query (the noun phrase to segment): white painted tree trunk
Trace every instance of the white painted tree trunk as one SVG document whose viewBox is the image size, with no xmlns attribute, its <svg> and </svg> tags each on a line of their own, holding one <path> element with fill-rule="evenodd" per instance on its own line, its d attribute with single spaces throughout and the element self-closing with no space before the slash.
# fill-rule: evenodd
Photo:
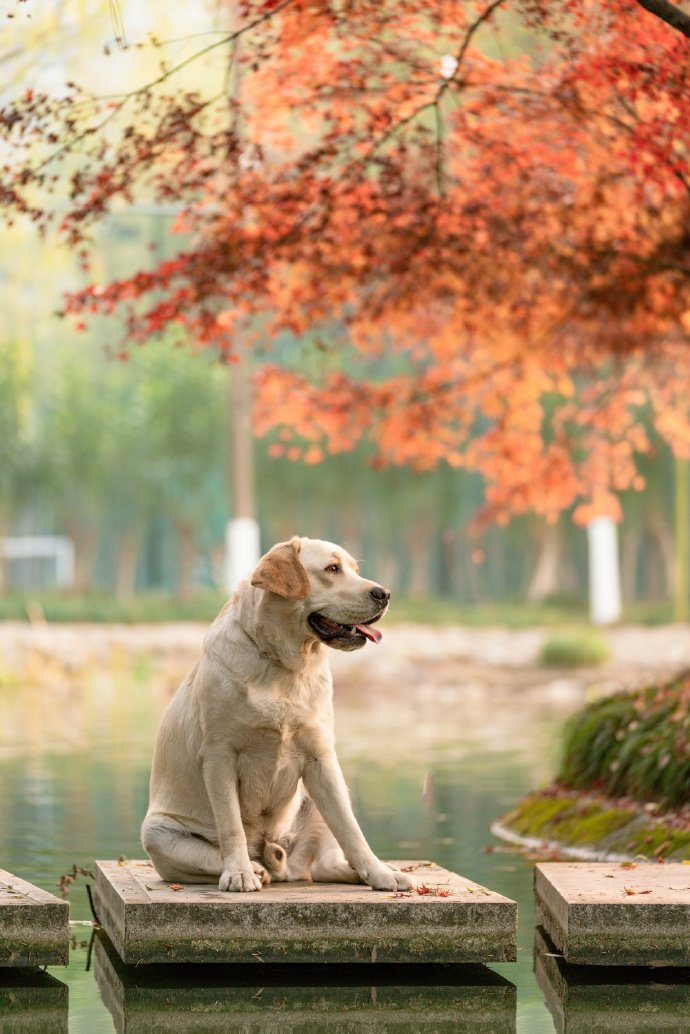
<svg viewBox="0 0 690 1034">
<path fill-rule="evenodd" d="M 587 525 L 589 572 L 589 597 L 590 619 L 595 625 L 605 625 L 614 623 L 621 618 L 621 596 L 620 569 L 618 549 L 618 532 L 616 523 L 610 517 L 599 517 L 594 519 Z"/>
<path fill-rule="evenodd" d="M 230 520 L 226 526 L 226 589 L 229 595 L 236 590 L 241 581 L 249 577 L 255 568 L 260 557 L 260 535 L 258 522 L 254 518 L 248 517 L 238 517 Z"/>
</svg>

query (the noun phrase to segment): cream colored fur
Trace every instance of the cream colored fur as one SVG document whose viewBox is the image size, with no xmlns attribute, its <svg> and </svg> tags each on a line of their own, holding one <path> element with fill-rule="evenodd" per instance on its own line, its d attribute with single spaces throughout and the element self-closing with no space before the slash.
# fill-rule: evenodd
<svg viewBox="0 0 690 1034">
<path fill-rule="evenodd" d="M 339 546 L 319 540 L 296 538 L 274 547 L 260 562 L 250 582 L 244 582 L 207 631 L 200 660 L 174 696 L 162 718 L 154 754 L 148 811 L 142 826 L 142 842 L 161 877 L 167 881 L 217 882 L 222 891 L 255 891 L 271 878 L 365 883 L 377 890 L 408 889 L 414 885 L 409 876 L 381 862 L 370 849 L 354 816 L 335 750 L 331 675 L 322 629 L 315 629 L 307 619 L 315 613 L 346 627 L 369 623 L 385 612 L 389 593 L 359 575 L 356 562 Z M 347 651 L 365 645 L 366 637 L 352 628 L 330 644 Z"/>
</svg>

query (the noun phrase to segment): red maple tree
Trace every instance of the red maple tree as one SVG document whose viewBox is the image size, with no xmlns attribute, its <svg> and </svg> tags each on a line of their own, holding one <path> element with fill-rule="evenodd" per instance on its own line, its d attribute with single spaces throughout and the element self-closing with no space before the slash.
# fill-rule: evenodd
<svg viewBox="0 0 690 1034">
<path fill-rule="evenodd" d="M 122 322 L 125 348 L 174 325 L 185 336 L 232 353 L 239 336 L 258 353 L 256 429 L 276 435 L 271 451 L 312 462 L 367 439 L 376 460 L 429 468 L 440 462 L 482 471 L 487 483 L 487 517 L 533 510 L 550 517 L 577 503 L 579 519 L 617 510 L 616 492 L 641 483 L 634 455 L 646 451 L 648 416 L 679 455 L 690 456 L 689 256 L 690 132 L 689 17 L 669 2 L 539 0 L 363 0 L 357 4 L 332 0 L 247 1 L 239 5 L 237 27 L 200 48 L 193 60 L 208 63 L 210 80 L 222 68 L 221 88 L 202 93 L 173 88 L 182 67 L 164 67 L 156 81 L 113 101 L 89 98 L 74 86 L 60 98 L 30 92 L 0 112 L 0 126 L 14 149 L 0 186 L 6 212 L 27 214 L 44 231 L 51 217 L 45 196 L 69 186 L 70 204 L 57 229 L 88 263 L 89 233 L 115 200 L 174 203 L 183 243 L 177 255 L 115 282 L 92 285 L 69 298 L 65 309 L 82 323 L 91 314 L 115 313 Z M 285 331 L 313 343 L 306 369 L 275 350 Z"/>
</svg>

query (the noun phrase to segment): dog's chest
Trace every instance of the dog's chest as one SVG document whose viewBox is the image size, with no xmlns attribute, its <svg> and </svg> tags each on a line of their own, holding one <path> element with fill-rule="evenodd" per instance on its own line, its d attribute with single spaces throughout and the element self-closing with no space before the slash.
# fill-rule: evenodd
<svg viewBox="0 0 690 1034">
<path fill-rule="evenodd" d="M 251 683 L 246 688 L 245 704 L 250 724 L 259 729 L 272 730 L 290 738 L 295 730 L 306 723 L 328 721 L 331 704 L 331 684 L 316 672 L 309 676 L 305 674 L 300 680 L 280 678 L 262 683 Z"/>
<path fill-rule="evenodd" d="M 242 765 L 249 769 L 260 769 L 264 779 L 270 779 L 278 771 L 286 772 L 294 768 L 296 773 L 300 771 L 304 740 L 314 738 L 305 734 L 309 730 L 322 729 L 327 737 L 332 720 L 328 693 L 315 693 L 297 692 L 293 686 L 288 694 L 281 685 L 249 685 L 246 690 L 244 705 L 242 745 L 241 744 Z M 261 778 L 258 771 L 254 771 L 254 777 Z"/>
<path fill-rule="evenodd" d="M 280 738 L 290 738 L 297 727 L 304 722 L 309 713 L 308 707 L 300 698 L 294 699 L 288 698 L 275 687 L 251 686 L 247 688 L 246 701 L 246 713 L 249 723 L 258 734 L 276 735 Z"/>
<path fill-rule="evenodd" d="M 253 821 L 260 815 L 276 815 L 295 794 L 303 766 L 302 731 L 313 718 L 302 700 L 286 699 L 277 688 L 249 687 L 247 691 L 243 742 L 237 756 L 241 810 L 246 820 Z"/>
</svg>

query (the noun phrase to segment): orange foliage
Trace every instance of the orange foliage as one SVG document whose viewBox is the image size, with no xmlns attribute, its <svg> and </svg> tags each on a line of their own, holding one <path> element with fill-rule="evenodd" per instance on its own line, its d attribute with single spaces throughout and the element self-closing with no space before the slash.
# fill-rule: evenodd
<svg viewBox="0 0 690 1034">
<path fill-rule="evenodd" d="M 547 5 L 525 0 L 363 0 L 355 5 L 324 0 L 245 1 L 241 6 L 241 94 L 233 101 L 149 90 L 122 104 L 120 140 L 84 137 L 84 159 L 71 181 L 72 203 L 61 229 L 75 247 L 116 196 L 132 198 L 135 185 L 157 199 L 180 203 L 178 226 L 192 242 L 175 259 L 111 284 L 90 287 L 68 300 L 68 313 L 121 313 L 128 339 L 142 340 L 175 323 L 199 341 L 232 352 L 237 334 L 258 353 L 256 423 L 259 433 L 274 433 L 271 453 L 316 464 L 326 455 L 369 441 L 375 461 L 429 468 L 441 462 L 481 472 L 487 484 L 486 518 L 534 510 L 549 519 L 573 506 L 580 521 L 602 512 L 618 515 L 617 493 L 641 485 L 634 457 L 649 450 L 648 420 L 680 455 L 689 456 L 690 200 L 690 79 L 685 40 L 630 0 L 594 5 L 584 0 L 557 0 Z M 31 95 L 0 116 L 9 136 L 30 148 L 38 124 L 73 117 L 73 108 Z M 28 200 L 32 188 L 49 184 L 28 160 L 19 176 L 5 177 L 4 194 L 8 207 L 45 218 Z M 286 362 L 278 337 L 286 331 L 318 344 L 305 363 Z M 532 54 L 516 53 L 514 29 L 532 31 Z"/>
</svg>

